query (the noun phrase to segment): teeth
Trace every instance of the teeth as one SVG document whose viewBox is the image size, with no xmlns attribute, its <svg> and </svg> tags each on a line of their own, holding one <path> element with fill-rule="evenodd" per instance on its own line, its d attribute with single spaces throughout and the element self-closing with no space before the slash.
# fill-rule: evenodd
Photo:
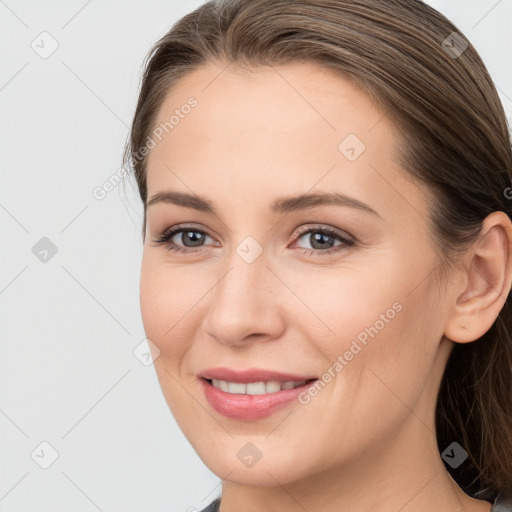
<svg viewBox="0 0 512 512">
<path fill-rule="evenodd" d="M 234 394 L 245 394 L 246 392 L 246 385 L 243 383 L 239 383 L 229 382 L 228 385 L 228 392 Z"/>
<path fill-rule="evenodd" d="M 248 383 L 244 386 L 246 386 L 246 393 L 250 395 L 263 394 L 267 393 L 266 388 L 266 384 L 263 382 L 256 382 L 254 383 Z"/>
<path fill-rule="evenodd" d="M 303 385 L 307 382 L 305 380 L 299 381 L 289 381 L 283 382 L 273 381 L 265 382 L 241 383 L 230 382 L 217 379 L 212 379 L 212 385 L 218 389 L 222 390 L 222 391 L 234 394 L 239 394 L 258 395 L 278 392 L 282 390 L 292 389 Z"/>
<path fill-rule="evenodd" d="M 266 383 L 266 393 L 272 393 L 277 392 L 281 390 L 281 384 L 278 382 L 274 381 L 270 381 Z"/>
</svg>

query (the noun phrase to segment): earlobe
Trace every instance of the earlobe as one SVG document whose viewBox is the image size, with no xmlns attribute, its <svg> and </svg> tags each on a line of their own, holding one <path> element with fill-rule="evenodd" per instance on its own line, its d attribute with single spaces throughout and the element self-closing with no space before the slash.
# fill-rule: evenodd
<svg viewBox="0 0 512 512">
<path fill-rule="evenodd" d="M 510 291 L 512 282 L 512 224 L 509 218 L 504 212 L 496 211 L 489 215 L 484 221 L 480 235 L 478 239 L 469 250 L 461 270 L 462 275 L 459 281 L 466 284 L 461 289 L 453 288 L 454 303 L 451 314 L 447 322 L 444 335 L 449 339 L 458 343 L 465 343 L 477 340 L 491 328 L 503 306 Z"/>
</svg>

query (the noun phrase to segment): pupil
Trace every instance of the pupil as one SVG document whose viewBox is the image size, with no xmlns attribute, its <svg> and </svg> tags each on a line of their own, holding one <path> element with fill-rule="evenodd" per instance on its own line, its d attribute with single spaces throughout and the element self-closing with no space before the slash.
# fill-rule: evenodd
<svg viewBox="0 0 512 512">
<path fill-rule="evenodd" d="M 328 243 L 325 243 L 326 238 L 327 239 L 331 239 L 332 241 L 332 237 L 329 235 L 324 234 L 320 233 L 316 232 L 318 233 L 312 233 L 313 239 L 312 247 L 317 248 L 324 249 L 327 245 L 332 246 Z M 315 243 L 319 243 L 319 247 L 315 247 Z M 320 243 L 323 239 L 324 243 Z"/>
<path fill-rule="evenodd" d="M 198 232 L 190 231 L 186 232 L 186 236 L 190 238 L 191 240 L 192 246 L 200 246 L 202 242 L 202 237 L 203 239 L 204 235 Z"/>
</svg>

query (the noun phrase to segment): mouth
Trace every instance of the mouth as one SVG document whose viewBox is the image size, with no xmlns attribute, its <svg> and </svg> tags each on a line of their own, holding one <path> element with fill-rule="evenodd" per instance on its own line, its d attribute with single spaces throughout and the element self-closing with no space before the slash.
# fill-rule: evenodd
<svg viewBox="0 0 512 512">
<path fill-rule="evenodd" d="M 318 379 L 312 379 L 296 381 L 266 381 L 249 382 L 245 383 L 241 382 L 233 382 L 217 379 L 203 379 L 215 388 L 224 392 L 232 394 L 255 395 L 263 395 L 276 393 L 285 390 L 295 389 L 304 386 Z"/>
<path fill-rule="evenodd" d="M 203 377 L 199 379 L 202 386 L 205 398 L 214 411 L 228 418 L 246 421 L 263 419 L 283 408 L 297 402 L 300 394 L 305 392 L 312 385 L 319 380 L 315 378 L 303 380 L 281 381 L 271 381 L 237 382 Z"/>
</svg>

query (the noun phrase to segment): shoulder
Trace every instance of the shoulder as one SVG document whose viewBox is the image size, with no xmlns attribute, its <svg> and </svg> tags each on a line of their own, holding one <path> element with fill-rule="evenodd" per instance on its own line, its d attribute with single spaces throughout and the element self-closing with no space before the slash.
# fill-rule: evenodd
<svg viewBox="0 0 512 512">
<path fill-rule="evenodd" d="M 502 491 L 498 494 L 494 502 L 491 512 L 512 512 L 512 488 L 506 492 Z"/>
<path fill-rule="evenodd" d="M 491 512 L 512 512 L 512 494 L 503 492 L 500 492 L 497 496 L 492 507 Z M 219 512 L 220 498 L 216 498 L 215 500 L 211 502 L 208 506 L 199 512 Z"/>
<path fill-rule="evenodd" d="M 219 512 L 220 498 L 221 497 L 217 498 L 213 501 L 205 508 L 200 511 L 201 512 Z"/>
</svg>

